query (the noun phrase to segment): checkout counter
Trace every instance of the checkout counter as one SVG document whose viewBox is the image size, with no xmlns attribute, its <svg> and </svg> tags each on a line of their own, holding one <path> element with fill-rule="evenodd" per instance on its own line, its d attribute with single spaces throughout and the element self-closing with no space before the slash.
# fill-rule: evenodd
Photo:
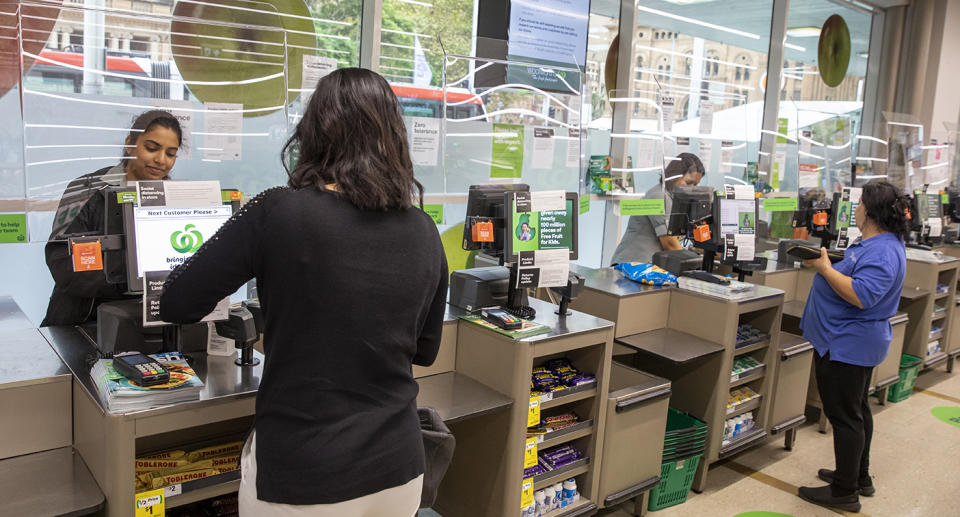
<svg viewBox="0 0 960 517">
<path fill-rule="evenodd" d="M 415 371 L 420 387 L 417 405 L 434 407 L 458 440 L 454 457 L 439 489 L 434 509 L 444 515 L 497 517 L 517 513 L 521 499 L 523 460 L 527 441 L 531 369 L 553 358 L 565 357 L 581 371 L 594 374 L 597 382 L 587 389 L 537 402 L 545 415 L 574 410 L 586 424 L 538 443 L 540 449 L 569 443 L 585 453 L 582 460 L 533 479 L 534 490 L 574 477 L 581 495 L 580 501 L 551 515 L 558 517 L 585 516 L 646 491 L 658 482 L 660 451 L 665 424 L 670 382 L 611 362 L 614 323 L 575 311 L 563 318 L 554 314 L 555 305 L 531 299 L 538 323 L 549 326 L 547 333 L 515 340 L 458 318 L 463 312 L 448 305 L 440 351 L 435 365 Z M 170 449 L 189 449 L 243 439 L 253 422 L 255 395 L 263 375 L 262 364 L 240 368 L 230 358 L 191 353 L 190 365 L 205 384 L 197 400 L 116 414 L 108 411 L 90 374 L 96 358 L 95 329 L 84 327 L 29 328 L 29 323 L 17 310 L 19 321 L 26 329 L 5 331 L 5 368 L 0 371 L 0 397 L 7 396 L 25 410 L 22 418 L 4 419 L 4 435 L 16 436 L 21 447 L 3 454 L 44 461 L 43 468 L 0 459 L 0 487 L 19 487 L 25 499 L 8 498 L 0 503 L 0 514 L 31 512 L 59 504 L 50 514 L 81 515 L 99 511 L 108 516 L 127 516 L 135 498 L 135 458 Z M 165 488 L 167 510 L 238 490 L 239 472 L 234 471 Z M 9 341 L 20 332 L 29 337 L 17 350 L 31 350 L 29 355 L 12 354 Z M 72 476 L 71 492 L 49 481 L 58 478 L 57 468 Z M 7 370 L 27 366 L 35 379 L 26 381 Z M 35 386 L 55 393 L 25 394 L 12 391 Z M 34 484 L 22 472 L 40 472 Z M 637 436 L 650 436 L 648 445 L 637 444 Z M 604 465 L 604 452 L 615 459 Z M 52 494 L 53 487 L 66 493 Z"/>
<path fill-rule="evenodd" d="M 584 291 L 569 305 L 574 308 L 615 322 L 614 351 L 615 361 L 671 381 L 670 406 L 694 416 L 709 425 L 704 456 L 699 464 L 693 487 L 698 492 L 705 489 L 709 465 L 759 444 L 773 432 L 775 426 L 771 419 L 779 414 L 771 410 L 777 398 L 776 380 L 782 353 L 780 327 L 784 291 L 757 285 L 747 298 L 732 300 L 670 287 L 645 286 L 630 280 L 611 268 L 595 269 L 571 265 L 571 269 L 585 277 Z M 730 441 L 724 441 L 724 421 L 747 412 L 754 413 L 755 428 Z M 745 385 L 761 395 L 759 399 L 729 412 L 727 402 L 730 391 Z M 767 338 L 737 348 L 737 330 L 741 324 L 747 324 L 766 333 Z M 748 355 L 763 366 L 736 375 L 732 374 L 734 360 Z M 788 411 L 802 417 L 801 408 Z M 788 397 L 782 395 L 781 402 L 789 403 Z"/>
<path fill-rule="evenodd" d="M 205 384 L 198 400 L 125 413 L 109 413 L 89 372 L 96 356 L 95 329 L 83 327 L 51 327 L 32 331 L 39 339 L 34 348 L 47 351 L 60 366 L 65 396 L 58 411 L 66 430 L 62 439 L 66 447 L 72 445 L 90 468 L 92 487 L 99 485 L 100 507 L 106 503 L 105 516 L 127 516 L 134 499 L 135 458 L 164 450 L 186 447 L 192 448 L 235 440 L 242 440 L 252 426 L 256 395 L 263 373 L 262 353 L 254 352 L 261 362 L 258 366 L 236 367 L 233 356 L 219 357 L 198 353 L 190 354 L 190 365 Z M 506 410 L 514 404 L 512 399 L 469 377 L 453 371 L 459 320 L 449 311 L 445 318 L 441 348 L 434 366 L 418 370 L 420 389 L 417 405 L 434 407 L 448 425 Z M 167 492 L 166 509 L 176 508 L 197 501 L 237 491 L 239 487 L 239 470 L 177 485 Z M 72 404 L 72 441 L 70 434 Z"/>
<path fill-rule="evenodd" d="M 105 499 L 84 460 L 73 448 L 71 410 L 71 373 L 11 298 L 0 296 L 0 407 L 4 410 L 0 423 L 0 488 L 3 492 L 0 502 L 0 515 L 87 515 L 103 509 Z"/>
<path fill-rule="evenodd" d="M 777 262 L 777 252 L 767 252 L 768 264 L 767 269 L 755 273 L 753 278 L 755 282 L 781 289 L 785 292 L 782 325 L 782 329 L 794 336 L 802 335 L 799 324 L 815 274 L 813 270 L 796 265 Z M 900 310 L 891 320 L 893 336 L 887 358 L 875 368 L 871 382 L 870 392 L 875 393 L 880 404 L 886 404 L 888 388 L 899 381 L 899 365 L 910 318 L 907 310 L 912 307 L 925 307 L 929 297 L 929 291 L 907 286 L 906 282 L 901 294 Z M 817 408 L 822 409 L 815 377 L 812 367 L 812 352 L 807 361 L 809 383 L 806 392 L 806 404 Z M 818 422 L 819 430 L 826 433 L 828 421 L 821 410 Z"/>
</svg>

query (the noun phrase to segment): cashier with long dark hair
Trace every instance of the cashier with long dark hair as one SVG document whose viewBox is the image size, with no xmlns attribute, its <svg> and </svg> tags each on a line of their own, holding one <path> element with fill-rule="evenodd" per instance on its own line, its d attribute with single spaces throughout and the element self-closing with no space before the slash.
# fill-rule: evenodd
<svg viewBox="0 0 960 517">
<path fill-rule="evenodd" d="M 167 179 L 176 161 L 178 152 L 182 145 L 182 129 L 176 118 L 168 112 L 161 110 L 151 110 L 141 114 L 135 119 L 123 145 L 123 157 L 120 163 L 82 176 L 70 182 L 64 192 L 58 206 L 48 244 L 45 249 L 46 261 L 55 283 L 42 326 L 79 324 L 95 317 L 96 309 L 101 302 L 125 299 L 123 286 L 108 284 L 103 271 L 74 272 L 66 238 L 76 235 L 103 235 L 105 202 L 103 192 L 108 186 L 125 186 L 128 182 Z"/>
<path fill-rule="evenodd" d="M 424 450 L 416 404 L 418 386 L 412 375 L 412 364 L 431 365 L 438 351 L 447 293 L 447 269 L 438 230 L 430 217 L 422 211 L 422 188 L 415 179 L 399 102 L 385 79 L 367 69 L 339 69 L 321 79 L 285 151 L 299 147 L 299 162 L 289 174 L 288 188 L 269 189 L 252 200 L 168 278 L 160 302 L 162 319 L 172 322 L 195 322 L 211 311 L 218 301 L 254 277 L 265 317 L 264 374 L 257 395 L 254 430 L 245 444 L 241 460 L 240 513 L 247 516 L 413 516 L 419 506 L 425 466 Z"/>
<path fill-rule="evenodd" d="M 868 397 L 868 391 L 873 368 L 885 360 L 893 334 L 889 320 L 897 311 L 906 270 L 904 239 L 908 231 L 906 212 L 909 202 L 888 182 L 873 182 L 865 186 L 854 216 L 862 237 L 848 248 L 842 261 L 832 265 L 824 248 L 820 258 L 803 263 L 817 270 L 800 324 L 804 335 L 815 348 L 815 372 L 823 409 L 833 428 L 835 461 L 835 469 L 820 469 L 817 477 L 831 484 L 820 487 L 801 487 L 799 496 L 813 503 L 852 512 L 860 512 L 859 495 L 872 496 L 875 490 L 869 472 L 869 460 L 873 423 Z"/>
</svg>

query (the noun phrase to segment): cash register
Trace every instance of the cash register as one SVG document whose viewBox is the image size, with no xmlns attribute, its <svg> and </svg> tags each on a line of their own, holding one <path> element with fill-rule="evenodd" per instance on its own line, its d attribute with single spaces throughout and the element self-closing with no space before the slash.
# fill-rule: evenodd
<svg viewBox="0 0 960 517">
<path fill-rule="evenodd" d="M 563 210 L 533 211 L 523 205 L 530 200 L 529 186 L 524 184 L 482 184 L 470 186 L 463 232 L 463 250 L 480 250 L 482 259 L 496 266 L 475 268 L 452 272 L 450 280 L 450 304 L 477 313 L 486 308 L 501 308 L 509 314 L 522 319 L 532 319 L 536 313 L 528 304 L 526 289 L 521 286 L 520 262 L 526 260 L 536 250 L 567 249 L 569 261 L 578 257 L 578 194 L 568 192 L 564 194 L 564 206 Z M 574 273 L 569 273 L 565 286 L 550 288 L 561 297 L 559 314 L 565 317 L 567 305 L 582 289 L 584 278 Z M 500 327 L 509 328 L 506 315 Z M 500 314 L 488 310 L 487 314 Z"/>
<path fill-rule="evenodd" d="M 203 239 L 212 236 L 240 207 L 239 195 L 230 196 L 227 189 L 226 201 L 221 206 L 192 208 L 160 209 L 140 206 L 136 201 L 136 186 L 107 187 L 105 192 L 104 235 L 75 237 L 69 240 L 68 247 L 73 250 L 75 243 L 98 241 L 102 252 L 104 274 L 108 283 L 119 285 L 127 294 L 138 297 L 125 300 L 102 303 L 97 309 L 95 343 L 101 355 L 108 358 L 122 352 L 152 353 L 175 351 L 187 353 L 205 351 L 209 329 L 206 323 L 179 325 L 170 324 L 144 325 L 152 300 L 155 304 L 160 295 L 147 296 L 148 306 L 144 307 L 143 294 L 146 273 L 163 269 L 172 270 L 200 247 Z M 245 308 L 231 308 L 224 320 L 215 322 L 219 335 L 234 338 L 246 364 L 253 364 L 252 347 L 259 333 L 245 324 L 248 319 L 252 325 L 253 317 Z"/>
</svg>

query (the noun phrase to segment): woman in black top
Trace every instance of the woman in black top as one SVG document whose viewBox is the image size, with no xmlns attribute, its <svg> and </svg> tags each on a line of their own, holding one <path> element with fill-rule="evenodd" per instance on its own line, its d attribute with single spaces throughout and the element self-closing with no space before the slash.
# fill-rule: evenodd
<svg viewBox="0 0 960 517">
<path fill-rule="evenodd" d="M 143 113 L 136 118 L 124 143 L 123 160 L 117 165 L 104 168 L 77 178 L 68 184 L 59 203 L 49 241 L 45 248 L 46 262 L 55 282 L 42 326 L 79 324 L 95 317 L 97 305 L 106 301 L 124 299 L 125 286 L 106 283 L 104 271 L 74 272 L 70 253 L 66 239 L 73 236 L 104 234 L 105 201 L 104 189 L 111 186 L 123 186 L 128 182 L 167 179 L 182 144 L 182 132 L 179 122 L 170 113 L 160 110 L 152 110 Z"/>
<path fill-rule="evenodd" d="M 253 199 L 190 259 L 170 274 L 160 302 L 162 319 L 172 322 L 195 322 L 211 311 L 218 301 L 255 277 L 265 320 L 264 342 L 265 372 L 257 396 L 255 427 L 243 451 L 240 502 L 241 515 L 290 515 L 411 516 L 418 508 L 425 460 L 416 407 L 417 386 L 411 364 L 431 365 L 438 351 L 447 290 L 447 270 L 439 234 L 430 217 L 413 204 L 416 197 L 422 201 L 422 186 L 415 180 L 399 104 L 385 79 L 366 69 L 340 69 L 321 79 L 292 138 L 284 148 L 284 159 L 294 147 L 299 147 L 299 163 L 289 174 L 289 188 L 272 188 Z"/>
</svg>

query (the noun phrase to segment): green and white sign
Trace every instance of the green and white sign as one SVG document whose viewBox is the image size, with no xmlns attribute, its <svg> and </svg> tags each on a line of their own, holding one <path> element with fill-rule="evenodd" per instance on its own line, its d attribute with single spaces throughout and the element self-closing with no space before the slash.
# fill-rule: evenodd
<svg viewBox="0 0 960 517">
<path fill-rule="evenodd" d="M 624 200 L 620 201 L 620 213 L 622 216 L 643 215 L 661 215 L 665 214 L 665 204 L 663 199 L 640 199 L 636 200 Z"/>
<path fill-rule="evenodd" d="M 779 118 L 778 121 L 777 134 L 778 132 L 776 143 L 780 144 L 784 144 L 788 142 L 789 118 Z"/>
<path fill-rule="evenodd" d="M 763 199 L 763 210 L 769 212 L 796 211 L 798 208 L 798 199 L 795 197 L 772 197 Z"/>
<path fill-rule="evenodd" d="M 442 225 L 444 220 L 444 206 L 441 204 L 425 204 L 423 207 L 424 211 L 433 219 L 434 223 L 438 225 Z"/>
<path fill-rule="evenodd" d="M 491 157 L 491 178 L 522 178 L 522 173 L 524 142 L 524 127 L 520 125 L 504 124 L 493 124 L 493 135 Z"/>
<path fill-rule="evenodd" d="M 580 196 L 579 201 L 579 214 L 583 214 L 589 212 L 590 206 L 590 199 L 589 194 L 585 194 Z"/>
<path fill-rule="evenodd" d="M 22 243 L 27 241 L 26 215 L 21 213 L 13 213 L 11 214 L 0 214 L 0 243 Z"/>
</svg>

